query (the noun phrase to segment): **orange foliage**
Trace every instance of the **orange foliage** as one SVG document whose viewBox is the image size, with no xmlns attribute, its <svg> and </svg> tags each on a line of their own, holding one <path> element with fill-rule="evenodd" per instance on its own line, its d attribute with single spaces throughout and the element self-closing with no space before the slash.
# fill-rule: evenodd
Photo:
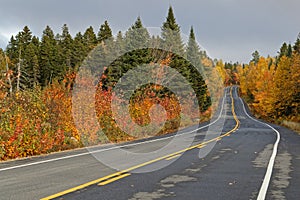
<svg viewBox="0 0 300 200">
<path fill-rule="evenodd" d="M 246 98 L 255 113 L 264 118 L 281 121 L 285 119 L 300 122 L 299 113 L 299 101 L 300 89 L 299 85 L 300 71 L 300 62 L 299 64 L 300 54 L 294 53 L 291 58 L 284 56 L 282 56 L 276 66 L 273 58 L 260 58 L 257 64 L 251 63 L 243 68 L 238 68 L 238 72 L 240 79 L 240 87 L 242 95 Z"/>
</svg>

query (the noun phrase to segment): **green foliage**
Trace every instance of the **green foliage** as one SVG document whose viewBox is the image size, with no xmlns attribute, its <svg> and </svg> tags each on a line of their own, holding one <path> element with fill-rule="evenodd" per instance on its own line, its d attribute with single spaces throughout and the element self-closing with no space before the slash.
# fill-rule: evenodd
<svg viewBox="0 0 300 200">
<path fill-rule="evenodd" d="M 150 36 L 147 29 L 143 27 L 140 17 L 138 17 L 136 21 L 128 30 L 125 34 L 125 39 L 124 37 L 125 45 L 125 49 L 126 51 L 130 51 L 134 49 L 138 49 L 145 48 L 147 47 L 150 39 Z"/>
<path fill-rule="evenodd" d="M 260 57 L 256 63 L 252 62 L 242 68 L 238 67 L 238 73 L 240 80 L 241 87 L 241 92 L 248 101 L 255 114 L 261 117 L 269 119 L 269 120 L 281 122 L 285 120 L 289 121 L 300 122 L 299 114 L 300 100 L 300 87 L 299 83 L 300 77 L 300 55 L 297 51 L 297 48 L 293 50 L 291 46 L 284 43 L 280 49 L 276 58 L 266 58 Z"/>
<path fill-rule="evenodd" d="M 98 37 L 97 39 L 99 43 L 106 40 L 110 38 L 112 38 L 112 31 L 107 21 L 107 20 L 103 23 L 105 24 L 102 24 L 98 33 Z"/>
<path fill-rule="evenodd" d="M 39 65 L 40 63 L 42 73 L 41 74 L 41 78 L 40 82 L 42 86 L 45 86 L 52 82 L 52 81 L 55 77 L 59 77 L 63 73 L 63 69 L 59 68 L 59 59 L 60 61 L 57 42 L 55 39 L 54 34 L 52 30 L 48 25 L 43 32 L 43 33 L 40 46 L 40 56 Z"/>
<path fill-rule="evenodd" d="M 298 36 L 298 37 L 293 47 L 294 51 L 299 54 L 300 54 L 300 32 Z"/>
<path fill-rule="evenodd" d="M 161 73 L 148 72 L 160 80 L 165 75 L 163 69 L 167 66 L 173 68 L 187 80 L 188 85 L 184 85 L 180 79 L 172 78 L 174 83 L 183 94 L 184 98 L 179 100 L 186 103 L 179 106 L 179 101 L 169 89 L 160 85 L 146 85 L 135 91 L 134 95 L 131 99 L 130 116 L 139 124 L 143 126 L 150 122 L 149 116 L 150 108 L 155 104 L 161 104 L 167 111 L 167 122 L 159 134 L 164 134 L 177 130 L 180 124 L 179 118 L 184 117 L 184 125 L 192 125 L 199 116 L 188 115 L 199 109 L 202 119 L 210 114 L 211 99 L 202 72 L 210 70 L 204 68 L 212 67 L 212 62 L 200 49 L 195 40 L 194 30 L 191 29 L 190 38 L 186 52 L 180 34 L 180 28 L 175 19 L 172 7 L 170 6 L 166 20 L 163 24 L 161 36 L 150 36 L 149 31 L 143 26 L 140 16 L 124 34 L 119 31 L 115 39 L 107 21 L 102 24 L 97 35 L 91 25 L 84 33 L 77 33 L 73 39 L 68 27 L 65 23 L 60 34 L 55 34 L 48 25 L 43 32 L 41 39 L 33 35 L 28 26 L 11 38 L 4 53 L 0 48 L 0 160 L 41 154 L 88 145 L 107 142 L 107 138 L 99 131 L 96 123 L 86 116 L 84 112 L 74 114 L 85 119 L 82 124 L 75 126 L 72 113 L 72 89 L 78 68 L 83 64 L 91 67 L 91 72 L 100 75 L 99 69 L 106 69 L 101 79 L 101 87 L 97 88 L 103 92 L 96 98 L 99 120 L 103 124 L 104 132 L 111 136 L 111 141 L 121 141 L 135 139 L 125 134 L 120 129 L 116 129 L 115 123 L 111 116 L 109 103 L 113 94 L 111 90 L 124 74 L 128 71 L 144 64 L 158 65 Z M 198 104 L 189 98 L 192 94 L 186 92 L 186 86 L 191 86 L 196 94 Z M 163 123 L 161 116 L 163 112 L 158 109 L 154 119 L 155 123 L 159 124 Z M 146 48 L 150 46 L 162 46 L 170 51 Z M 124 118 L 124 125 L 130 122 L 130 118 Z M 86 107 L 91 108 L 96 105 L 94 101 Z M 79 97 L 78 101 L 82 100 L 87 97 L 83 95 Z M 21 91 L 15 88 L 21 82 Z M 154 131 L 155 125 L 148 130 Z M 86 84 L 87 80 L 80 80 Z M 127 109 L 121 105 L 120 109 Z M 130 79 L 126 84 L 131 84 Z M 136 78 L 144 78 L 137 75 Z M 134 133 L 138 130 L 130 130 Z M 171 77 L 166 76 L 166 80 Z M 85 60 L 88 57 L 92 59 Z"/>
<path fill-rule="evenodd" d="M 95 34 L 92 26 L 90 26 L 85 32 L 83 35 L 83 43 L 86 48 L 87 48 L 87 52 L 89 52 L 96 46 L 98 42 L 97 39 L 96 34 Z"/>
<path fill-rule="evenodd" d="M 256 51 L 252 53 L 252 57 L 253 57 L 251 61 L 252 63 L 253 61 L 256 65 L 258 63 L 260 56 L 259 52 L 256 50 Z"/>
<path fill-rule="evenodd" d="M 184 51 L 184 47 L 180 33 L 180 27 L 176 22 L 172 7 L 170 5 L 168 12 L 168 14 L 166 20 L 163 24 L 161 30 L 162 28 L 162 32 L 161 34 L 162 38 L 165 48 L 172 52 L 179 54 L 179 55 L 183 55 Z"/>
</svg>

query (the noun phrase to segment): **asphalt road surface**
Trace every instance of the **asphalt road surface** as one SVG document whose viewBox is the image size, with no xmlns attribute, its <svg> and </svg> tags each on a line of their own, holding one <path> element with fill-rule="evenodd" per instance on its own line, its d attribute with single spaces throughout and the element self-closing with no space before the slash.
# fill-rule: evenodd
<svg viewBox="0 0 300 200">
<path fill-rule="evenodd" d="M 237 91 L 237 87 L 225 88 L 225 94 L 218 113 L 210 122 L 187 128 L 175 135 L 171 135 L 118 145 L 108 145 L 77 150 L 13 161 L 0 163 L 0 199 L 6 200 L 59 199 L 69 199 L 74 200 L 85 199 L 89 200 L 106 199 L 129 199 L 133 200 L 172 199 L 242 200 L 257 199 L 273 199 L 277 200 L 292 199 L 300 199 L 300 136 L 291 130 L 272 124 L 267 124 L 254 118 L 239 97 Z"/>
</svg>

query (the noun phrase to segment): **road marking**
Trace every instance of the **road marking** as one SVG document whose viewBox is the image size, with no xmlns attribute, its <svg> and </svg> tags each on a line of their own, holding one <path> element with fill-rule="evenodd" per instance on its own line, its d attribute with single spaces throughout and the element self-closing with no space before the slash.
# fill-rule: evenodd
<svg viewBox="0 0 300 200">
<path fill-rule="evenodd" d="M 276 155 L 277 155 L 278 147 L 280 140 L 281 137 L 279 131 L 274 128 L 270 125 L 266 123 L 260 121 L 252 117 L 247 113 L 244 103 L 240 97 L 239 98 L 243 106 L 244 113 L 251 119 L 256 122 L 260 123 L 267 126 L 273 130 L 276 133 L 277 137 L 276 141 L 273 147 L 273 151 L 269 161 L 266 173 L 262 184 L 258 195 L 257 200 L 264 200 L 266 197 L 267 192 L 270 182 L 274 166 Z M 237 94 L 237 90 L 235 90 L 236 92 Z"/>
<path fill-rule="evenodd" d="M 109 183 L 120 179 L 130 175 L 129 172 L 134 170 L 148 165 L 157 162 L 174 156 L 178 156 L 187 151 L 197 148 L 206 146 L 206 144 L 210 143 L 217 140 L 227 136 L 238 129 L 240 123 L 236 115 L 234 107 L 234 101 L 232 93 L 232 86 L 230 91 L 232 106 L 232 113 L 236 122 L 236 124 L 234 128 L 226 133 L 218 137 L 212 139 L 193 146 L 184 149 L 171 154 L 160 157 L 135 166 L 129 168 L 120 172 L 115 173 L 96 180 L 86 183 L 68 190 L 64 191 L 58 193 L 42 199 L 40 200 L 50 200 L 64 195 L 75 191 L 95 184 L 101 185 L 101 183 L 100 182 L 106 179 L 110 179 Z M 223 112 L 223 108 L 224 102 L 226 96 L 225 94 L 223 101 L 221 113 Z M 119 174 L 123 174 L 127 176 L 125 176 L 121 175 Z M 112 177 L 116 177 L 117 178 L 112 178 Z"/>
<path fill-rule="evenodd" d="M 175 158 L 179 157 L 183 154 L 179 154 L 172 156 L 165 159 L 166 160 L 171 160 Z"/>
<path fill-rule="evenodd" d="M 122 172 L 117 172 L 106 176 L 92 181 L 86 183 L 69 189 L 55 194 L 41 199 L 42 200 L 48 200 L 52 199 L 68 194 L 76 191 L 87 187 L 98 183 L 104 180 L 106 180 L 112 177 L 118 176 L 123 173 L 125 172 L 120 171 Z"/>
<path fill-rule="evenodd" d="M 123 174 L 122 174 L 113 178 L 111 178 L 105 181 L 100 181 L 102 182 L 98 183 L 98 186 L 102 186 L 106 185 L 110 183 L 126 177 L 132 174 L 128 173 L 125 173 Z"/>
<path fill-rule="evenodd" d="M 201 149 L 202 148 L 206 146 L 207 145 L 200 144 L 200 146 L 199 144 L 197 148 Z"/>
<path fill-rule="evenodd" d="M 210 126 L 211 125 L 215 124 L 221 117 L 222 115 L 226 97 L 226 90 L 225 92 L 221 106 L 220 112 L 218 118 L 214 121 L 204 126 L 198 128 L 191 131 L 180 133 L 173 135 L 161 138 L 151 140 L 129 144 L 122 145 L 118 146 L 114 146 L 109 148 L 92 151 L 89 151 L 89 152 L 72 155 L 62 157 L 40 161 L 30 163 L 3 168 L 0 169 L 0 172 L 3 171 L 11 170 L 20 168 L 32 166 L 52 162 L 68 159 L 74 158 L 91 154 L 98 153 L 106 151 L 113 150 L 119 148 L 121 148 L 133 146 L 155 142 L 168 139 L 173 137 L 192 133 Z"/>
</svg>

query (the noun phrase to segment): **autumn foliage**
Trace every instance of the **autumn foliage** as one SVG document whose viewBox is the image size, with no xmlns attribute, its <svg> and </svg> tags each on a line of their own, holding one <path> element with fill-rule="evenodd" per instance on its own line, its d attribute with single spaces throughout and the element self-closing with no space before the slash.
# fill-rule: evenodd
<svg viewBox="0 0 300 200">
<path fill-rule="evenodd" d="M 72 120 L 71 109 L 71 96 L 70 91 L 66 88 L 64 83 L 54 82 L 43 90 L 37 86 L 36 89 L 21 91 L 10 96 L 5 92 L 1 91 L 0 116 L 0 159 L 2 160 L 35 155 L 68 149 L 80 146 L 80 139 L 76 129 Z"/>
<path fill-rule="evenodd" d="M 196 112 L 198 108 L 189 96 L 179 100 L 170 90 L 166 92 L 166 88 L 159 84 L 149 84 L 136 90 L 129 103 L 130 106 L 128 111 L 122 99 L 118 98 L 111 88 L 103 89 L 101 80 L 95 89 L 90 83 L 91 79 L 87 76 L 81 78 L 77 77 L 75 87 L 86 87 L 83 93 L 74 96 L 73 86 L 75 78 L 75 74 L 71 73 L 66 75 L 62 81 L 54 81 L 44 88 L 37 86 L 35 88 L 23 90 L 9 95 L 3 81 L 0 92 L 1 101 L 0 106 L 0 159 L 3 160 L 36 155 L 91 145 L 107 143 L 108 142 L 119 142 L 131 140 L 169 133 L 185 127 L 199 122 L 199 119 L 206 120 L 210 117 L 211 112 L 210 108 L 203 113 Z M 112 114 L 111 104 L 113 100 L 117 102 L 119 113 L 122 113 L 122 123 L 117 123 Z M 158 79 L 163 79 L 163 68 L 170 62 L 163 59 L 158 67 L 159 73 L 152 71 L 153 75 Z M 96 91 L 95 98 L 87 98 L 93 89 Z M 95 111 L 97 116 L 96 122 L 91 114 Z M 139 126 L 133 126 L 133 122 Z M 104 75 L 102 81 L 106 78 Z"/>
<path fill-rule="evenodd" d="M 238 67 L 238 71 L 240 84 L 241 93 L 245 98 L 257 116 L 281 123 L 285 120 L 293 122 L 300 122 L 300 54 L 295 51 L 292 55 L 288 56 L 284 55 L 278 58 L 267 57 L 269 58 L 260 57 L 255 64 L 255 62 L 251 62 L 250 64 L 243 67 Z"/>
</svg>

